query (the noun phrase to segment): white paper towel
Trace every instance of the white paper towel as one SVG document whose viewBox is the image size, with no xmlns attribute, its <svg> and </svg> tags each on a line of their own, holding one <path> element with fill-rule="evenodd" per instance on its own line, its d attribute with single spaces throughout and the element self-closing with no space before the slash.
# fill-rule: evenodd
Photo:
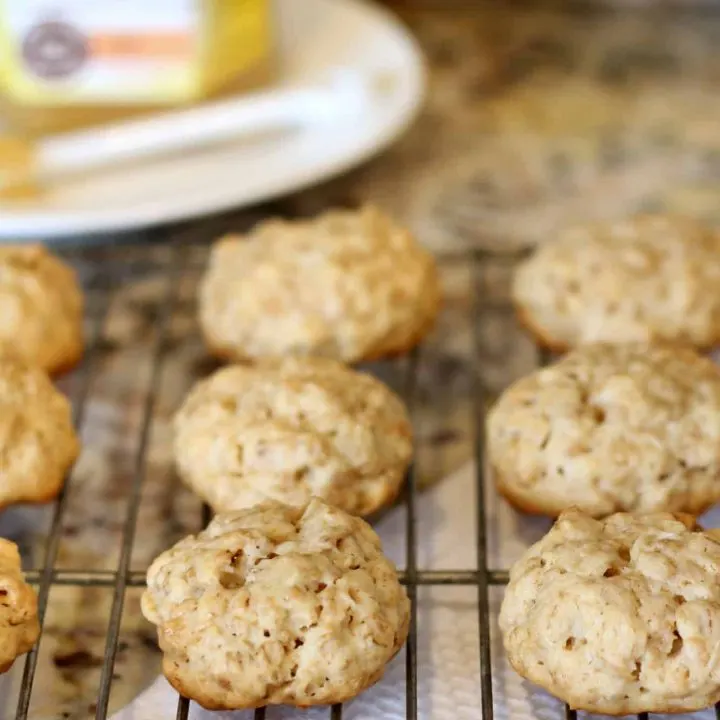
<svg viewBox="0 0 720 720">
<path fill-rule="evenodd" d="M 418 588 L 418 716 L 424 720 L 477 720 L 481 719 L 480 699 L 477 589 L 473 587 L 425 587 Z M 419 496 L 416 503 L 418 568 L 436 570 L 476 568 L 476 483 L 474 465 L 467 465 L 455 474 Z M 494 676 L 493 683 L 496 717 L 500 720 L 559 720 L 564 717 L 562 704 L 518 678 L 505 662 L 496 628 L 496 619 L 503 588 L 496 588 L 491 591 L 491 626 Z M 489 487 L 486 491 L 489 566 L 494 569 L 505 569 L 533 542 L 540 538 L 550 526 L 550 521 L 523 515 L 512 510 Z M 342 717 L 351 720 L 396 720 L 405 717 L 405 653 L 401 652 L 378 684 L 344 707 Z M 161 720 L 175 717 L 178 696 L 163 678 L 159 678 L 128 707 L 114 715 L 112 720 Z M 395 508 L 375 525 L 387 553 L 401 569 L 405 563 L 405 513 L 403 508 Z M 302 711 L 276 706 L 267 710 L 267 720 L 319 720 L 330 717 L 327 707 Z M 253 712 L 215 713 L 205 711 L 193 704 L 190 713 L 191 720 L 251 720 Z M 720 511 L 715 510 L 704 518 L 705 526 L 720 527 Z M 713 710 L 687 716 L 696 719 L 710 720 L 715 717 Z"/>
</svg>

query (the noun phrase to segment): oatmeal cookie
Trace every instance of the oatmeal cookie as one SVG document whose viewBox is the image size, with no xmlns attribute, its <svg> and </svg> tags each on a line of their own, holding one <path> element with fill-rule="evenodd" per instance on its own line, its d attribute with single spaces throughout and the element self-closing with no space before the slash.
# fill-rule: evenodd
<svg viewBox="0 0 720 720">
<path fill-rule="evenodd" d="M 209 709 L 242 709 L 274 704 L 303 706 L 347 701 L 379 680 L 408 635 L 410 603 L 391 563 L 383 554 L 379 538 L 364 521 L 315 499 L 301 509 L 271 502 L 246 510 L 216 516 L 205 531 L 181 541 L 156 559 L 148 571 L 148 586 L 142 600 L 143 615 L 157 627 L 165 675 L 178 691 Z"/>
<path fill-rule="evenodd" d="M 578 709 L 612 715 L 689 712 L 706 708 L 720 699 L 720 543 L 710 534 L 696 527 L 691 516 L 661 513 L 636 515 L 619 513 L 599 522 L 577 510 L 565 511 L 548 534 L 513 566 L 500 613 L 500 625 L 507 656 L 516 672 Z"/>
<path fill-rule="evenodd" d="M 0 508 L 13 503 L 36 503 L 45 502 L 57 496 L 67 472 L 78 456 L 80 445 L 72 424 L 70 403 L 53 385 L 46 373 L 39 368 L 27 366 L 18 360 L 5 356 L 0 359 Z"/>
<path fill-rule="evenodd" d="M 720 499 L 720 369 L 690 348 L 629 343 L 617 345 L 587 345 L 576 349 L 556 363 L 524 377 L 508 388 L 489 412 L 487 430 L 489 460 L 499 491 L 513 504 L 523 510 L 555 516 L 573 505 L 598 518 L 619 511 L 666 511 L 699 514 Z"/>
<path fill-rule="evenodd" d="M 699 348 L 710 348 L 720 343 L 720 234 L 686 218 L 660 215 L 642 215 L 623 221 L 572 228 L 538 248 L 532 257 L 518 267 L 513 281 L 513 297 L 521 321 L 542 345 L 560 352 L 587 342 L 637 342 L 663 340 L 692 345 Z"/>
<path fill-rule="evenodd" d="M 81 291 L 73 270 L 41 245 L 0 246 L 0 346 L 8 348 L 20 358 L 53 374 L 69 369 L 79 361 L 83 350 L 82 327 L 83 304 Z"/>
<path fill-rule="evenodd" d="M 0 673 L 4 673 L 11 667 L 18 656 L 28 652 L 35 643 L 39 635 L 39 624 L 37 614 L 37 601 L 35 593 L 29 585 L 25 583 L 21 569 L 20 557 L 17 546 L 10 541 L 0 538 Z"/>
<path fill-rule="evenodd" d="M 201 285 L 199 301 L 200 322 L 209 348 L 218 357 L 233 359 L 310 355 L 330 357 L 351 363 L 404 353 L 416 345 L 433 326 L 441 298 L 434 257 L 418 245 L 410 233 L 377 210 L 368 208 L 358 211 L 330 211 L 315 219 L 290 222 L 275 220 L 261 224 L 246 237 L 228 236 L 213 247 L 209 268 Z"/>
<path fill-rule="evenodd" d="M 353 371 L 335 361 L 321 358 L 289 358 L 277 361 L 265 361 L 252 367 L 235 365 L 220 370 L 194 388 L 175 417 L 175 457 L 180 477 L 217 511 L 246 508 L 270 498 L 294 505 L 306 504 L 315 495 L 353 514 L 366 515 L 393 501 L 400 489 L 412 455 L 412 430 L 403 402 L 386 386 L 368 374 Z"/>
</svg>

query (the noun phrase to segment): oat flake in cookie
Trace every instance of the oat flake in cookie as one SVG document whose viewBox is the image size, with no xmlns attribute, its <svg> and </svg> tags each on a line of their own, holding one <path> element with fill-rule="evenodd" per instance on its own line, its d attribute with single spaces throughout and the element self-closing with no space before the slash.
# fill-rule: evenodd
<svg viewBox="0 0 720 720">
<path fill-rule="evenodd" d="M 21 569 L 20 558 L 17 546 L 12 542 L 0 538 L 0 673 L 7 672 L 17 657 L 29 651 L 39 637 L 39 624 L 37 616 L 37 600 L 34 591 L 24 580 Z"/>
<path fill-rule="evenodd" d="M 165 676 L 181 694 L 209 709 L 230 710 L 277 704 L 304 706 L 347 701 L 379 680 L 408 635 L 410 603 L 390 561 L 383 555 L 379 538 L 365 522 L 315 499 L 302 509 L 269 502 L 248 510 L 218 515 L 203 533 L 182 540 L 155 560 L 148 571 L 147 588 L 142 600 L 143 615 L 157 626 Z"/>
<path fill-rule="evenodd" d="M 30 364 L 38 366 L 53 374 L 69 369 L 79 361 L 83 350 L 82 325 L 83 300 L 80 287 L 72 269 L 40 245 L 12 246 L 0 246 L 0 347 L 6 346 L 15 354 Z"/>
<path fill-rule="evenodd" d="M 720 234 L 687 218 L 659 215 L 645 215 L 618 222 L 575 227 L 539 247 L 533 256 L 517 267 L 513 285 L 513 297 L 521 321 L 542 345 L 561 351 L 587 342 L 622 342 L 664 340 L 684 343 L 700 348 L 710 348 L 720 343 Z"/>
<path fill-rule="evenodd" d="M 0 508 L 15 503 L 34 503 L 47 502 L 56 496 L 62 486 L 66 474 L 79 454 L 80 444 L 72 424 L 71 407 L 65 396 L 56 389 L 44 371 L 8 357 L 1 357 L 0 362 Z"/>
<path fill-rule="evenodd" d="M 557 362 L 516 381 L 500 397 L 488 415 L 487 436 L 489 462 L 499 491 L 518 509 L 555 516 L 573 505 L 598 518 L 619 511 L 666 511 L 699 514 L 720 499 L 720 368 L 692 350 L 669 346 L 632 344 L 588 345 L 576 349 Z"/>
<path fill-rule="evenodd" d="M 387 386 L 368 374 L 356 372 L 336 361 L 318 358 L 289 358 L 278 361 L 266 361 L 253 366 L 229 366 L 196 385 L 175 417 L 174 451 L 180 477 L 218 512 L 249 507 L 268 499 L 304 506 L 315 495 L 353 514 L 367 515 L 390 503 L 400 491 L 412 454 L 412 429 L 404 404 Z"/>
<path fill-rule="evenodd" d="M 359 211 L 331 211 L 311 220 L 292 221 L 273 220 L 261 224 L 246 237 L 229 236 L 216 243 L 212 251 L 209 268 L 202 282 L 199 300 L 200 322 L 210 351 L 223 358 L 238 359 L 300 355 L 326 356 L 351 363 L 404 353 L 416 345 L 433 326 L 441 300 L 435 259 L 417 243 L 410 233 L 377 210 L 367 207 Z"/>
<path fill-rule="evenodd" d="M 548 534 L 528 550 L 512 569 L 499 617 L 507 657 L 518 673 L 578 709 L 612 715 L 689 712 L 709 707 L 720 699 L 720 547 L 710 532 L 702 532 L 689 516 L 662 513 L 643 515 L 617 514 L 599 522 L 576 510 L 563 513 Z"/>
</svg>

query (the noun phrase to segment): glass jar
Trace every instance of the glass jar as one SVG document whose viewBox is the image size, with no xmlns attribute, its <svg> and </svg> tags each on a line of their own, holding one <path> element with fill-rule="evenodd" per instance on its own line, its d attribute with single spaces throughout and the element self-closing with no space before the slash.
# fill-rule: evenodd
<svg viewBox="0 0 720 720">
<path fill-rule="evenodd" d="M 212 97 L 261 86 L 272 79 L 275 61 L 271 0 L 0 0 L 0 117 L 13 133 L 29 136 L 65 130 L 118 119 L 135 114 L 190 105 Z"/>
</svg>

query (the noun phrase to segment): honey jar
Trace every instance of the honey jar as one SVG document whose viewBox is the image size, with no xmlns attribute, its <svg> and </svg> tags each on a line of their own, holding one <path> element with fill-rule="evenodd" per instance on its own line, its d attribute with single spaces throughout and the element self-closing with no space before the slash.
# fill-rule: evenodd
<svg viewBox="0 0 720 720">
<path fill-rule="evenodd" d="M 0 0 L 0 117 L 9 132 L 31 136 L 82 127 L 141 113 L 191 105 L 212 97 L 261 86 L 271 79 L 275 65 L 275 54 L 271 0 Z"/>
</svg>

